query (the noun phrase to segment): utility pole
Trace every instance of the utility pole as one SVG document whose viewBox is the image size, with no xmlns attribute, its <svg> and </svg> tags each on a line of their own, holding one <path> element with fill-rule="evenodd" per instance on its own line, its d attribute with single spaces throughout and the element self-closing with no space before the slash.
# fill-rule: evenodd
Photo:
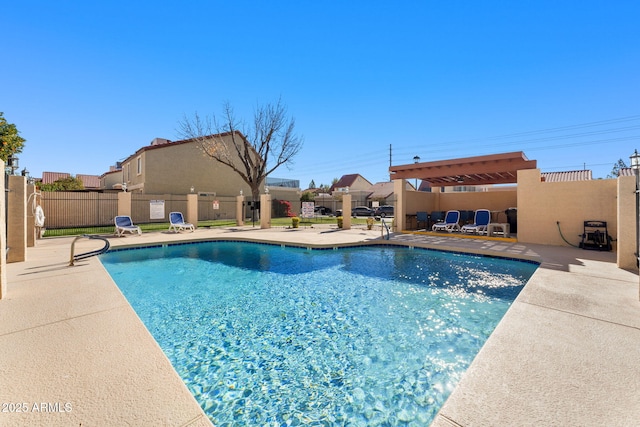
<svg viewBox="0 0 640 427">
<path fill-rule="evenodd" d="M 392 144 L 390 144 L 389 147 L 389 168 L 391 168 L 392 164 Z M 389 174 L 389 180 L 391 183 L 391 177 Z"/>
</svg>

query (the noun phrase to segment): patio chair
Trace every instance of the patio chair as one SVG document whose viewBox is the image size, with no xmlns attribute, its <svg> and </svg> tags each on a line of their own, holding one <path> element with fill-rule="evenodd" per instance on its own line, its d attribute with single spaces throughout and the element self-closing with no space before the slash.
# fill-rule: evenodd
<svg viewBox="0 0 640 427">
<path fill-rule="evenodd" d="M 173 230 L 177 232 L 188 229 L 193 232 L 195 228 L 193 224 L 184 222 L 183 214 L 180 212 L 171 212 L 169 216 L 170 220 L 170 224 L 169 231 Z"/>
<path fill-rule="evenodd" d="M 456 210 L 451 210 L 447 212 L 444 222 L 437 223 L 433 225 L 432 230 L 435 231 L 446 231 L 450 232 L 455 231 L 459 231 L 460 227 L 458 223 L 460 218 L 460 212 Z"/>
<path fill-rule="evenodd" d="M 490 222 L 491 215 L 489 210 L 485 209 L 479 209 L 475 211 L 474 220 L 474 224 L 467 224 L 462 226 L 461 231 L 464 233 L 474 233 L 479 234 L 487 232 L 487 227 Z"/>
<path fill-rule="evenodd" d="M 441 222 L 443 222 L 445 217 L 446 212 L 444 211 L 431 211 L 428 217 L 429 221 L 427 227 L 426 226 L 427 229 L 432 228 L 433 224 Z"/>
<path fill-rule="evenodd" d="M 141 235 L 141 231 L 140 227 L 134 225 L 131 220 L 130 216 L 115 216 L 115 234 L 119 237 L 123 236 L 127 232 L 132 234 L 136 231 L 138 235 Z"/>
<path fill-rule="evenodd" d="M 420 224 L 424 222 L 424 228 L 426 229 L 428 225 L 428 216 L 427 212 L 423 211 L 420 211 L 416 213 L 417 223 L 417 228 L 420 229 Z"/>
</svg>

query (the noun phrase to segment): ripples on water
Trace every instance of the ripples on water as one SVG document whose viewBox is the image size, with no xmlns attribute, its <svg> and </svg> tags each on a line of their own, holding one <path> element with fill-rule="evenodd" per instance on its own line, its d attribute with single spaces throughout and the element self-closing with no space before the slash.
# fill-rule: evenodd
<svg viewBox="0 0 640 427">
<path fill-rule="evenodd" d="M 298 425 L 405 426 L 428 425 L 507 309 L 537 266 L 520 262 L 415 249 L 377 246 L 349 249 L 313 251 L 247 243 L 215 242 L 160 248 L 115 252 L 102 256 L 103 263 L 214 424 L 218 426 L 255 425 L 294 426 Z"/>
</svg>

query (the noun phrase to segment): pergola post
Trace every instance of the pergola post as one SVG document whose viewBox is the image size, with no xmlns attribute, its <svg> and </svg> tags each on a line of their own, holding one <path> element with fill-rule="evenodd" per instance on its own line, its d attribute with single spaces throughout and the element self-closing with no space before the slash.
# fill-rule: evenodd
<svg viewBox="0 0 640 427">
<path fill-rule="evenodd" d="M 393 179 L 394 187 L 394 193 L 396 197 L 396 205 L 394 210 L 393 232 L 401 231 L 406 229 L 406 185 L 404 179 Z"/>
</svg>

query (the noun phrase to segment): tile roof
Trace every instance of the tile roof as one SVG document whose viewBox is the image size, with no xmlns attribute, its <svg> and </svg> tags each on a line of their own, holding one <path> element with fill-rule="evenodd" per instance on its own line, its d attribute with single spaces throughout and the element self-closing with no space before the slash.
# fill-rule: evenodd
<svg viewBox="0 0 640 427">
<path fill-rule="evenodd" d="M 359 174 L 348 174 L 342 176 L 337 182 L 330 187 L 331 192 L 335 191 L 335 189 L 339 188 L 352 187 L 354 183 L 358 178 L 361 178 L 370 185 L 372 184 L 361 175 Z"/>
<path fill-rule="evenodd" d="M 85 188 L 88 189 L 100 188 L 100 177 L 96 175 L 87 175 L 79 174 L 75 176 L 82 181 Z"/>
<path fill-rule="evenodd" d="M 369 198 L 386 198 L 392 195 L 394 191 L 394 182 L 380 182 L 373 185 L 371 189 L 372 193 L 369 196 Z"/>
<path fill-rule="evenodd" d="M 544 182 L 558 182 L 579 181 L 592 180 L 592 170 L 578 170 L 576 171 L 548 172 L 541 173 L 541 177 Z"/>
<path fill-rule="evenodd" d="M 61 179 L 70 177 L 70 173 L 48 172 L 43 172 L 42 175 L 42 181 L 40 181 L 44 184 L 49 184 Z"/>
<path fill-rule="evenodd" d="M 367 197 L 372 198 L 387 198 L 394 194 L 394 182 L 379 182 L 374 184 L 371 189 L 372 193 Z M 407 190 L 414 190 L 414 186 L 410 182 L 406 181 L 405 184 Z"/>
<path fill-rule="evenodd" d="M 625 168 L 621 168 L 619 171 L 619 176 L 634 176 L 634 174 L 633 170 L 629 167 Z"/>
</svg>

